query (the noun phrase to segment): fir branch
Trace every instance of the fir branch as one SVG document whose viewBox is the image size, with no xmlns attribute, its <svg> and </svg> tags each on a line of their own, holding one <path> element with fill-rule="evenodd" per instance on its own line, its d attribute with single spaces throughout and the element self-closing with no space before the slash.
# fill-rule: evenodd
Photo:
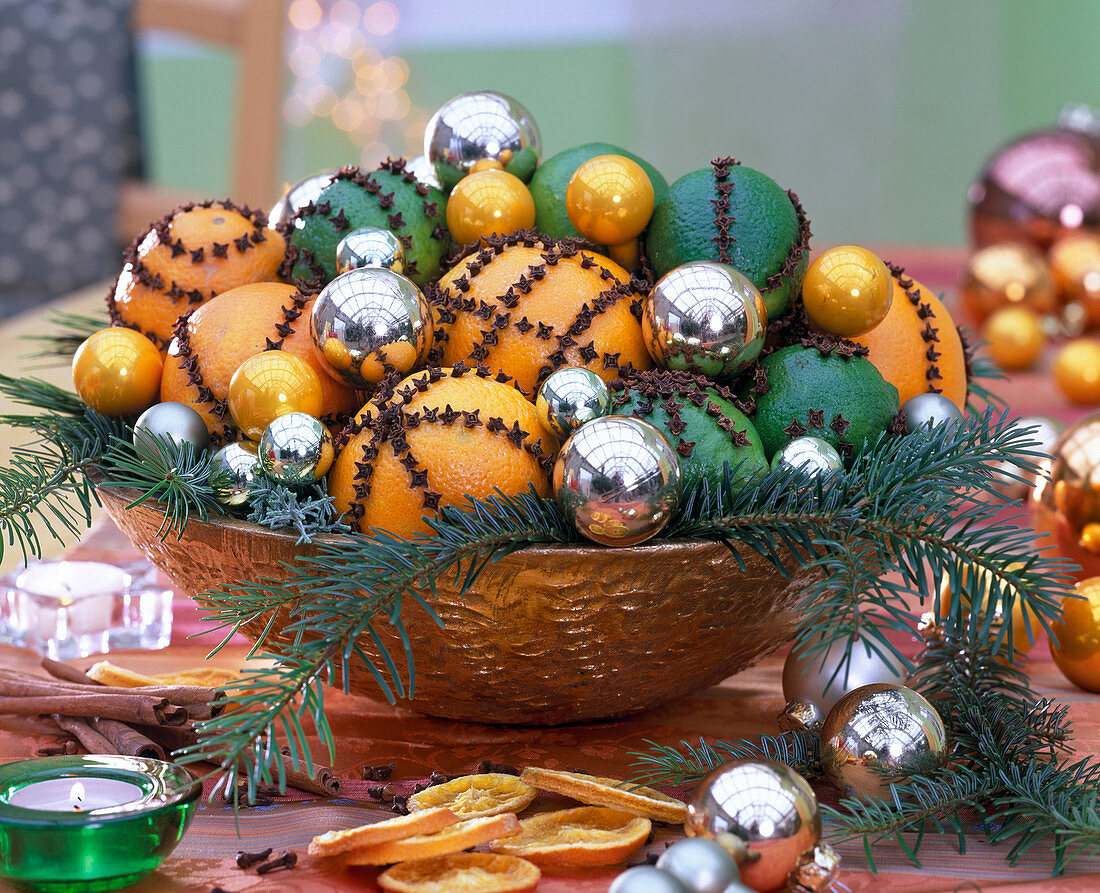
<svg viewBox="0 0 1100 893">
<path fill-rule="evenodd" d="M 52 361 L 49 365 L 71 363 L 74 354 L 81 344 L 94 333 L 110 326 L 110 322 L 105 314 L 83 314 L 54 311 L 48 311 L 45 316 L 45 322 L 56 330 L 45 334 L 23 335 L 21 339 L 38 345 L 39 350 L 26 356 L 30 359 L 40 358 Z"/>
<path fill-rule="evenodd" d="M 37 378 L 25 378 L 19 379 L 0 373 L 0 393 L 18 404 L 29 406 L 51 413 L 59 414 L 82 418 L 86 410 L 85 406 L 76 395 Z"/>
<path fill-rule="evenodd" d="M 701 737 L 697 744 L 682 741 L 678 747 L 665 746 L 646 739 L 649 750 L 628 754 L 635 758 L 632 765 L 638 769 L 633 780 L 641 784 L 675 785 L 694 784 L 711 771 L 726 762 L 739 759 L 768 759 L 785 764 L 805 775 L 813 777 L 821 773 L 818 735 L 788 730 L 775 736 L 763 736 L 754 740 L 705 742 Z"/>
<path fill-rule="evenodd" d="M 260 479 L 250 489 L 248 500 L 249 513 L 246 520 L 277 530 L 292 529 L 299 533 L 298 545 L 311 542 L 317 533 L 330 533 L 346 529 L 337 516 L 333 498 L 327 494 L 327 489 L 322 481 L 300 492 L 266 479 Z"/>
</svg>

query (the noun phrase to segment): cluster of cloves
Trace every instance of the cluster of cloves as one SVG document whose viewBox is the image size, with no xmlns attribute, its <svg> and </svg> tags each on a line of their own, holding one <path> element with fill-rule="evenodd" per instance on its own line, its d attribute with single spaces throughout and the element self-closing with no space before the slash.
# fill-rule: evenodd
<svg viewBox="0 0 1100 893">
<path fill-rule="evenodd" d="M 257 874 L 264 875 L 282 868 L 291 868 L 295 866 L 298 858 L 296 852 L 292 851 L 285 852 L 279 857 L 270 859 L 273 849 L 269 847 L 264 850 L 254 853 L 239 851 L 235 861 L 238 868 L 244 870 L 256 866 Z"/>
</svg>

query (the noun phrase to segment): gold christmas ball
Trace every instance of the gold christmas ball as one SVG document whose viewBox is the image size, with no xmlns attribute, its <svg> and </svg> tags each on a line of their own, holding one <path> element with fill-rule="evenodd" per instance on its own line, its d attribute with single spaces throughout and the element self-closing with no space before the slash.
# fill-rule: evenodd
<svg viewBox="0 0 1100 893">
<path fill-rule="evenodd" d="M 1052 623 L 1052 631 L 1057 642 L 1052 639 L 1050 645 L 1053 660 L 1067 679 L 1079 687 L 1091 692 L 1100 692 L 1100 577 L 1091 577 L 1078 583 L 1076 587 L 1077 594 L 1083 598 L 1065 598 L 1062 603 L 1063 619 Z"/>
<path fill-rule="evenodd" d="M 502 235 L 533 227 L 535 220 L 535 206 L 529 190 L 519 178 L 503 170 L 489 168 L 469 174 L 458 182 L 448 199 L 446 213 L 448 227 L 453 238 L 458 244 L 473 244 L 482 238 L 496 233 Z"/>
<path fill-rule="evenodd" d="M 961 598 L 964 617 L 974 611 L 982 621 L 988 613 L 993 612 L 990 624 L 991 634 L 996 635 L 1006 620 L 1010 623 L 1013 649 L 1017 655 L 1022 656 L 1030 651 L 1042 627 L 1034 610 L 1026 609 L 1016 589 L 1010 588 L 1012 604 L 1011 610 L 1006 610 L 1004 592 L 995 598 L 990 595 L 990 572 L 985 568 L 979 568 L 976 573 L 980 583 L 979 601 L 976 608 L 972 599 L 964 593 Z M 940 591 L 940 616 L 945 617 L 950 614 L 954 598 L 949 581 L 945 576 Z M 1019 570 L 1023 565 L 1019 562 L 1011 562 L 1004 567 L 1009 571 Z M 964 567 L 961 580 L 965 586 L 969 577 L 969 569 Z"/>
<path fill-rule="evenodd" d="M 579 166 L 568 183 L 566 194 L 566 209 L 571 222 L 583 236 L 603 245 L 620 245 L 636 238 L 647 226 L 654 209 L 654 193 L 651 181 L 641 166 L 631 159 L 619 155 L 609 154 L 594 157 Z"/>
<path fill-rule="evenodd" d="M 964 306 L 975 323 L 980 324 L 996 310 L 1006 306 L 1024 306 L 1038 314 L 1052 313 L 1057 310 L 1059 303 L 1052 276 L 1044 258 L 1035 248 L 1014 242 L 987 246 L 975 252 L 964 267 L 961 279 L 961 289 Z"/>
<path fill-rule="evenodd" d="M 297 412 L 316 417 L 320 416 L 322 409 L 322 388 L 318 375 L 310 365 L 297 356 L 285 351 L 275 350 L 256 354 L 243 362 L 231 378 L 228 395 L 229 412 L 240 431 L 251 440 L 259 441 L 269 424 L 278 417 Z"/>
<path fill-rule="evenodd" d="M 1054 281 L 1063 302 L 1082 306 L 1089 325 L 1100 326 L 1100 235 L 1089 232 L 1080 232 L 1066 237 L 1055 243 L 1050 250 L 1048 257 Z"/>
<path fill-rule="evenodd" d="M 987 319 L 982 328 L 982 337 L 988 342 L 990 354 L 997 365 L 1006 370 L 1020 370 L 1032 367 L 1041 354 L 1046 342 L 1046 338 L 1038 316 L 1026 306 L 1006 306 L 997 310 Z"/>
<path fill-rule="evenodd" d="M 873 328 L 884 319 L 890 308 L 893 294 L 893 280 L 883 261 L 869 250 L 856 246 L 842 246 L 825 252 L 808 267 L 802 286 L 802 297 L 806 312 L 813 323 L 826 332 L 844 337 L 855 337 Z"/>
<path fill-rule="evenodd" d="M 1070 401 L 1082 404 L 1091 404 L 1100 403 L 1100 342 L 1090 338 L 1079 338 L 1066 343 L 1056 357 L 1054 365 L 1054 377 L 1059 388 Z"/>
<path fill-rule="evenodd" d="M 95 332 L 81 344 L 73 357 L 72 372 L 75 389 L 83 402 L 96 411 L 106 416 L 122 416 L 139 414 L 157 402 L 163 368 L 163 360 L 157 346 L 145 336 L 129 328 L 113 327 Z"/>
</svg>

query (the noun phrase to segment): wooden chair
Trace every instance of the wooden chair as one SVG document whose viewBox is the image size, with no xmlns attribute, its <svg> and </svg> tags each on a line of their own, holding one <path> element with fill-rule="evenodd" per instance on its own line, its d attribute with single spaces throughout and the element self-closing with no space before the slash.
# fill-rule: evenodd
<svg viewBox="0 0 1100 893">
<path fill-rule="evenodd" d="M 282 42 L 285 11 L 283 0 L 134 0 L 132 26 L 135 32 L 152 29 L 168 30 L 236 50 L 239 57 L 229 196 L 236 202 L 266 208 L 274 199 L 279 152 L 284 75 Z M 142 181 L 127 181 L 121 189 L 116 230 L 122 243 L 128 241 L 182 201 L 198 197 Z"/>
</svg>

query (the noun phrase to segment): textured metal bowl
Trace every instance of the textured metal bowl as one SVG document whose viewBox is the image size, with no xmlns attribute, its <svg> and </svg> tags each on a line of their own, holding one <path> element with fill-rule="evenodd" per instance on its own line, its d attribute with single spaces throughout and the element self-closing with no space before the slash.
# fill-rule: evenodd
<svg viewBox="0 0 1100 893">
<path fill-rule="evenodd" d="M 799 617 L 797 604 L 809 576 L 783 577 L 768 561 L 746 550 L 743 572 L 723 545 L 708 542 L 656 540 L 637 547 L 550 546 L 520 550 L 486 567 L 470 592 L 459 598 L 448 576 L 437 581 L 438 597 L 425 596 L 446 624 L 441 631 L 423 610 L 409 603 L 403 613 L 415 656 L 416 689 L 409 707 L 425 714 L 460 720 L 504 724 L 554 725 L 619 717 L 656 706 L 727 678 L 792 639 Z M 296 537 L 226 517 L 189 522 L 182 539 L 156 537 L 163 518 L 155 504 L 126 508 L 135 492 L 101 487 L 98 493 L 108 513 L 136 547 L 192 596 L 230 581 L 280 575 L 283 563 L 311 549 L 294 545 Z M 354 692 L 378 697 L 378 687 L 366 668 L 358 668 L 349 683 Z M 403 650 L 391 627 L 381 622 L 377 632 L 398 655 Z M 264 629 L 263 620 L 244 626 L 244 633 L 255 640 Z M 266 644 L 276 652 L 284 638 L 277 632 Z M 358 642 L 367 654 L 377 651 L 367 636 Z"/>
</svg>

